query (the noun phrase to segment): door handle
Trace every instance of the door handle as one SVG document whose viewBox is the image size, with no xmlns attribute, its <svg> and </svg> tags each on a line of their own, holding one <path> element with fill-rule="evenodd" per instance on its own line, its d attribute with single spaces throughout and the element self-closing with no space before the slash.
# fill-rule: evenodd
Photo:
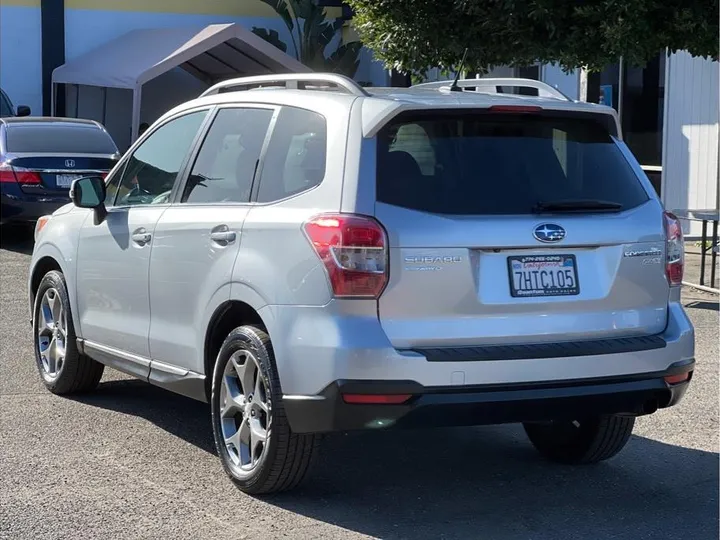
<svg viewBox="0 0 720 540">
<path fill-rule="evenodd" d="M 236 239 L 237 235 L 235 231 L 231 231 L 225 224 L 220 226 L 216 227 L 211 231 L 210 236 L 211 241 L 223 246 L 233 243 Z"/>
<path fill-rule="evenodd" d="M 133 242 L 141 246 L 143 246 L 150 242 L 152 235 L 143 228 L 137 230 L 132 234 L 132 238 Z"/>
</svg>

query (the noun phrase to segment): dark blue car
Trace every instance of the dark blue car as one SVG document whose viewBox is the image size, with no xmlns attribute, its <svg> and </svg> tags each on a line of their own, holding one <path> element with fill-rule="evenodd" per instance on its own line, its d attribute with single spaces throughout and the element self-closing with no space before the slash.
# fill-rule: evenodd
<svg viewBox="0 0 720 540">
<path fill-rule="evenodd" d="M 21 117 L 0 118 L 0 224 L 12 222 L 31 222 L 43 215 L 49 214 L 69 202 L 69 189 L 73 180 L 82 176 L 107 174 L 120 157 L 117 147 L 103 126 L 95 121 L 65 118 Z"/>
</svg>

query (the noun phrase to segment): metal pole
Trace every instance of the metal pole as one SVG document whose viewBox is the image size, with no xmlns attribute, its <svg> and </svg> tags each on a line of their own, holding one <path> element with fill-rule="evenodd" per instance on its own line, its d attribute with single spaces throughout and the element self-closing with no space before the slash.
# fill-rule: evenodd
<svg viewBox="0 0 720 540">
<path fill-rule="evenodd" d="M 705 285 L 704 277 L 705 275 L 705 270 L 706 254 L 705 245 L 707 241 L 707 220 L 703 218 L 702 225 L 701 250 L 701 260 L 700 281 L 700 285 Z"/>
<path fill-rule="evenodd" d="M 621 128 L 622 130 L 623 122 L 622 124 L 623 110 L 623 101 L 624 79 L 624 61 L 623 56 L 620 56 L 619 63 L 618 98 L 618 116 Z"/>
<path fill-rule="evenodd" d="M 715 287 L 716 266 L 717 258 L 717 253 L 715 244 L 718 238 L 718 221 L 713 221 L 712 237 L 711 244 L 711 281 L 710 286 Z M 704 244 L 703 247 L 704 250 Z"/>
<path fill-rule="evenodd" d="M 106 124 L 107 101 L 107 87 L 103 87 L 103 97 L 102 118 L 102 123 L 104 127 Z"/>
</svg>

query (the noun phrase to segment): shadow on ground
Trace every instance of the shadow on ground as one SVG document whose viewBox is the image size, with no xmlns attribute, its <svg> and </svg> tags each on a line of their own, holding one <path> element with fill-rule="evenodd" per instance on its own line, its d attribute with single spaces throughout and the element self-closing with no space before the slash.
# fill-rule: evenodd
<svg viewBox="0 0 720 540">
<path fill-rule="evenodd" d="M 519 426 L 496 426 L 480 428 L 338 434 L 327 437 L 312 478 L 300 490 L 267 498 L 269 504 L 346 529 L 381 538 L 553 538 L 685 538 L 687 523 L 692 523 L 693 539 L 717 538 L 718 506 L 718 454 L 675 446 L 635 436 L 622 454 L 608 462 L 594 466 L 569 468 L 542 461 L 526 441 Z M 214 455 L 208 406 L 136 381 L 104 382 L 97 393 L 78 399 L 83 403 L 140 417 Z"/>
<path fill-rule="evenodd" d="M 718 301 L 692 301 L 685 304 L 686 308 L 700 309 L 714 311 L 720 311 L 720 305 Z"/>
<path fill-rule="evenodd" d="M 33 237 L 34 233 L 34 228 L 30 225 L 7 224 L 0 226 L 0 248 L 11 251 L 28 255 L 32 253 L 34 241 Z"/>
</svg>

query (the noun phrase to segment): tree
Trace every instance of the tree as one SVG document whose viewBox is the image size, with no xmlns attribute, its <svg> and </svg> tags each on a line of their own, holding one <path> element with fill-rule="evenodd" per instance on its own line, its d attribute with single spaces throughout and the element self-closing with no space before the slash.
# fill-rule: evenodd
<svg viewBox="0 0 720 540">
<path fill-rule="evenodd" d="M 419 75 L 434 67 L 449 70 L 457 66 L 465 48 L 469 49 L 466 67 L 478 72 L 500 65 L 529 65 L 535 62 L 557 63 L 566 69 L 583 67 L 595 72 L 623 57 L 628 64 L 641 66 L 667 47 L 670 51 L 687 50 L 693 55 L 718 58 L 718 0 L 356 0 L 348 0 L 356 14 L 354 22 L 362 40 L 387 67 Z"/>
<path fill-rule="evenodd" d="M 324 9 L 312 0 L 260 0 L 274 9 L 289 30 L 295 56 L 298 60 L 315 71 L 334 72 L 353 77 L 359 65 L 359 54 L 363 43 L 355 41 L 342 44 L 333 52 L 326 57 L 326 49 L 333 42 L 343 25 L 343 20 L 327 21 Z M 252 27 L 253 32 L 284 52 L 288 51 L 288 45 L 281 40 L 278 31 Z"/>
</svg>

